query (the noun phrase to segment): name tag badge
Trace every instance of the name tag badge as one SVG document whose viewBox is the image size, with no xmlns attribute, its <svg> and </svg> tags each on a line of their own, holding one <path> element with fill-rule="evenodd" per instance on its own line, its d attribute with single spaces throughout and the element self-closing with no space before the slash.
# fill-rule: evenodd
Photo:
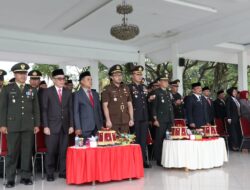
<svg viewBox="0 0 250 190">
<path fill-rule="evenodd" d="M 16 95 L 18 93 L 15 91 L 10 92 L 11 95 Z"/>
</svg>

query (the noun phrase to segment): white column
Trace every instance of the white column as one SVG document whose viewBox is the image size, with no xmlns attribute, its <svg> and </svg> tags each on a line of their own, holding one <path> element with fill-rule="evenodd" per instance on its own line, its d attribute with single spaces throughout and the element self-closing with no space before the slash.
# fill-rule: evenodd
<svg viewBox="0 0 250 190">
<path fill-rule="evenodd" d="M 90 67 L 90 71 L 92 78 L 92 89 L 95 89 L 98 93 L 99 91 L 99 72 L 98 61 L 91 61 Z"/>
<path fill-rule="evenodd" d="M 238 54 L 238 89 L 241 90 L 248 90 L 248 81 L 247 66 L 248 66 L 247 51 L 243 51 L 239 53 Z"/>
<path fill-rule="evenodd" d="M 184 67 L 180 67 L 179 64 L 179 55 L 178 46 L 177 44 L 173 44 L 169 47 L 171 47 L 171 55 L 172 69 L 173 75 L 172 80 L 174 80 L 179 79 L 180 81 L 179 88 L 178 92 L 182 95 L 183 95 L 183 75 Z"/>
</svg>

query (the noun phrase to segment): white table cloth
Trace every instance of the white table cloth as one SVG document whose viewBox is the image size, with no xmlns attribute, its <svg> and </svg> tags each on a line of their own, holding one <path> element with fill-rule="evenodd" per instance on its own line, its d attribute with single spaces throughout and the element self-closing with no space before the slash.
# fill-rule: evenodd
<svg viewBox="0 0 250 190">
<path fill-rule="evenodd" d="M 162 163 L 163 167 L 170 168 L 184 168 L 192 170 L 203 169 L 218 167 L 222 166 L 228 159 L 226 147 L 225 142 L 223 138 L 219 138 L 211 140 L 196 141 L 188 140 L 164 140 L 163 144 L 162 157 Z"/>
</svg>

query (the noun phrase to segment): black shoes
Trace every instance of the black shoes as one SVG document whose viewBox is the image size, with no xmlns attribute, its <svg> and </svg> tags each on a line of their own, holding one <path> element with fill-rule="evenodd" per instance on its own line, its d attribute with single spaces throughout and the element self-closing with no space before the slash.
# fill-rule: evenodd
<svg viewBox="0 0 250 190">
<path fill-rule="evenodd" d="M 48 182 L 52 182 L 55 181 L 54 175 L 47 175 L 47 180 Z M 59 174 L 59 178 L 63 178 L 66 179 L 66 174 Z"/>
<path fill-rule="evenodd" d="M 59 178 L 63 178 L 66 179 L 66 174 L 59 174 Z"/>
<path fill-rule="evenodd" d="M 144 168 L 152 168 L 152 165 L 147 163 L 144 163 Z"/>
<path fill-rule="evenodd" d="M 6 188 L 13 188 L 15 186 L 15 182 L 13 181 L 8 181 L 6 185 Z"/>
<path fill-rule="evenodd" d="M 26 185 L 33 185 L 33 181 L 30 179 L 21 178 L 20 183 Z M 6 185 L 6 188 L 13 188 L 15 186 L 15 182 L 13 181 L 8 181 Z"/>
<path fill-rule="evenodd" d="M 32 180 L 27 178 L 28 179 L 24 178 L 21 178 L 20 183 L 26 185 L 33 185 L 33 181 Z"/>
<path fill-rule="evenodd" d="M 47 175 L 47 181 L 50 182 L 54 181 L 55 180 L 53 175 Z"/>
</svg>

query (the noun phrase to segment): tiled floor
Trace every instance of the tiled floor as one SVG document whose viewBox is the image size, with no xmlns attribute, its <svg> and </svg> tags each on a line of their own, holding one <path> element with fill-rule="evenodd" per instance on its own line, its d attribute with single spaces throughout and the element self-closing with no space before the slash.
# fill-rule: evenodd
<svg viewBox="0 0 250 190">
<path fill-rule="evenodd" d="M 38 176 L 33 186 L 26 186 L 19 184 L 19 177 L 15 189 L 22 190 L 74 190 L 78 189 L 85 190 L 152 190 L 166 189 L 167 190 L 250 190 L 250 153 L 237 153 L 233 152 L 235 153 L 230 153 L 229 163 L 226 163 L 223 167 L 207 170 L 202 170 L 185 172 L 184 170 L 180 169 L 165 169 L 155 166 L 151 169 L 145 169 L 145 176 L 143 179 L 128 181 L 130 180 L 126 180 L 118 182 L 113 182 L 101 184 L 97 183 L 94 187 L 90 184 L 77 186 L 73 185 L 66 185 L 65 181 L 61 179 L 58 179 L 54 182 L 50 182 L 50 183 L 45 180 L 41 180 L 40 176 Z M 0 182 L 2 183 L 2 179 Z"/>
</svg>

